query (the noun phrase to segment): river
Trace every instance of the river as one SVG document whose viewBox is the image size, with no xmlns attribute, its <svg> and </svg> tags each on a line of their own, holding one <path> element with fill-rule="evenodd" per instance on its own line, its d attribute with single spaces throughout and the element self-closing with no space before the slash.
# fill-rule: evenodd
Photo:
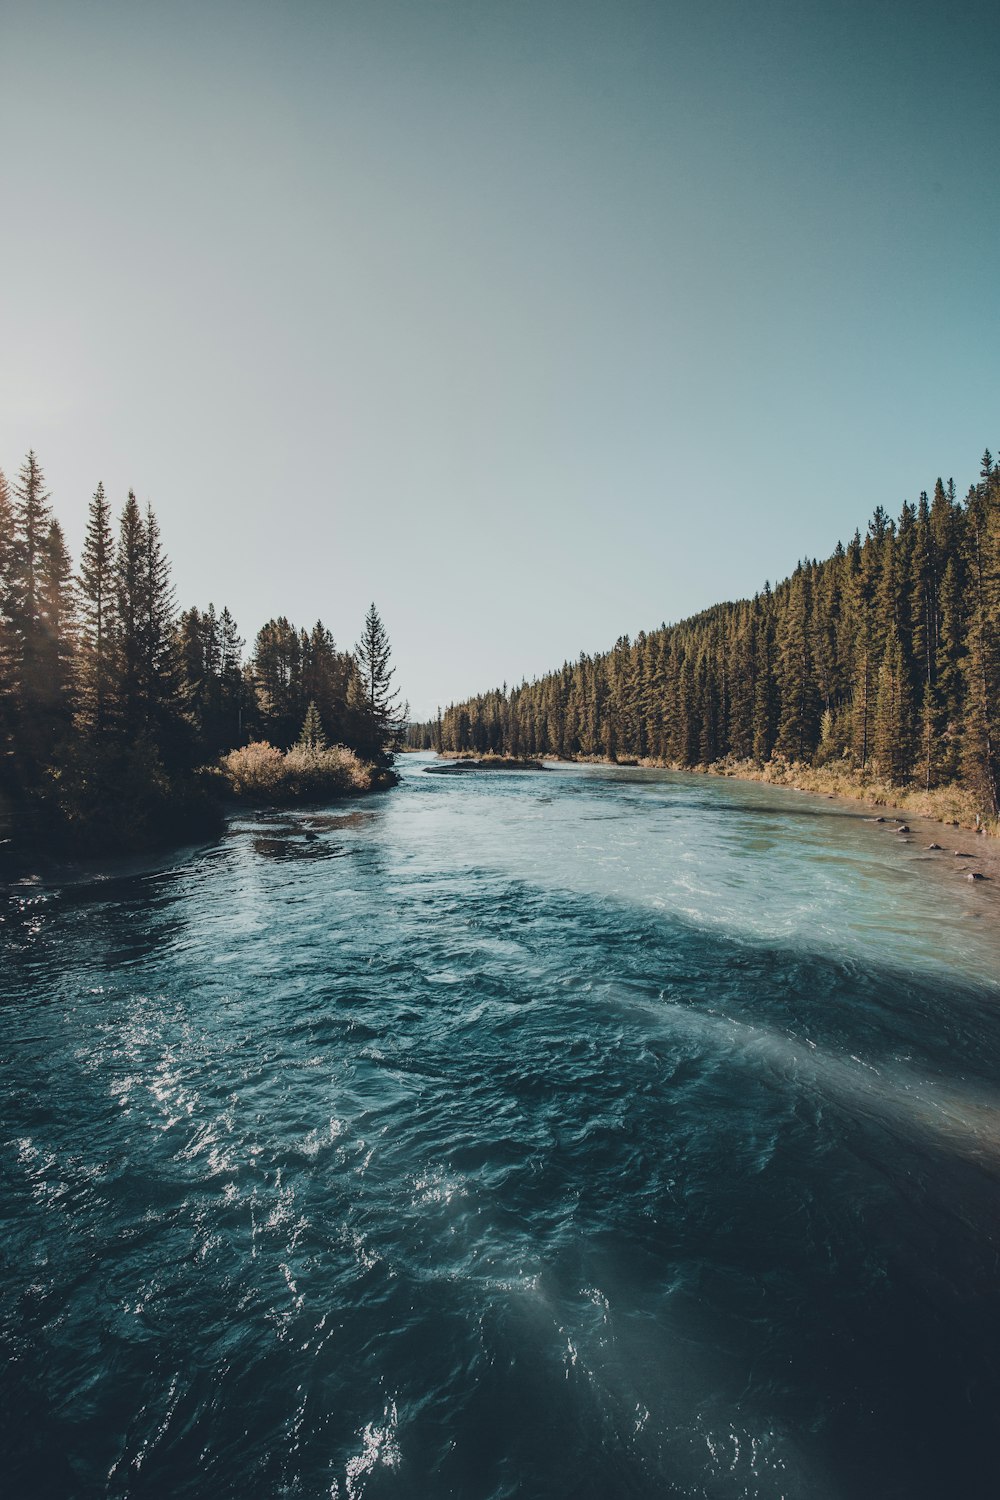
<svg viewBox="0 0 1000 1500">
<path fill-rule="evenodd" d="M 442 776 L 408 755 L 398 789 L 344 809 L 239 817 L 219 842 L 140 870 L 117 865 L 20 884 L 5 894 L 0 934 L 2 1105 L 0 1462 L 10 1500 L 86 1497 L 394 1500 L 651 1497 L 776 1500 L 974 1500 L 997 1493 L 1000 1392 L 1000 923 L 996 884 L 961 881 L 957 864 L 837 803 L 767 787 L 664 772 L 592 767 Z"/>
</svg>

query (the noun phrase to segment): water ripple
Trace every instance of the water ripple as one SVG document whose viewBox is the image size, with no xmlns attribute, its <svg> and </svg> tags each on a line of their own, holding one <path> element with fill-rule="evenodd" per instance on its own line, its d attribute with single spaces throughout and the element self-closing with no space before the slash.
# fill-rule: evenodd
<svg viewBox="0 0 1000 1500">
<path fill-rule="evenodd" d="M 908 1497 L 993 1494 L 992 1422 L 1000 1389 L 996 1195 L 1000 1166 L 1000 946 L 981 891 L 947 885 L 859 819 L 767 789 L 645 772 L 547 771 L 544 806 L 530 777 L 432 778 L 408 762 L 400 790 L 356 812 L 240 819 L 217 846 L 150 873 L 113 871 L 10 893 L 2 921 L 3 1341 L 2 1457 L 13 1496 L 469 1497 Z"/>
</svg>

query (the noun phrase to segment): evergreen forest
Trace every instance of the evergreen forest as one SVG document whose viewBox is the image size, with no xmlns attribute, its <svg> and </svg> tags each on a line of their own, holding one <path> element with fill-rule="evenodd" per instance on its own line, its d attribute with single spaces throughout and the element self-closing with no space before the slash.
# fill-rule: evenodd
<svg viewBox="0 0 1000 1500">
<path fill-rule="evenodd" d="M 154 509 L 140 507 L 131 491 L 117 519 L 100 483 L 91 500 L 80 565 L 75 569 L 60 525 L 53 514 L 41 466 L 32 451 L 11 485 L 0 471 L 0 835 L 10 848 L 38 840 L 90 849 L 134 848 L 200 834 L 220 823 L 219 795 L 254 791 L 272 799 L 390 785 L 392 754 L 403 728 L 385 628 L 373 604 L 356 650 L 340 650 L 323 622 L 299 630 L 285 617 L 269 620 L 258 632 L 249 659 L 229 608 L 177 609 L 170 568 Z"/>
<path fill-rule="evenodd" d="M 867 527 L 823 561 L 802 561 L 784 582 L 739 602 L 718 604 L 677 624 L 619 639 L 607 653 L 581 657 L 538 680 L 453 704 L 432 723 L 410 726 L 409 746 L 462 753 L 644 760 L 681 769 L 724 765 L 837 767 L 860 783 L 876 777 L 891 787 L 961 787 L 984 821 L 996 820 L 1000 804 L 1000 468 L 986 451 L 977 481 L 960 501 L 952 481 L 903 505 L 897 521 L 879 506 Z"/>
</svg>

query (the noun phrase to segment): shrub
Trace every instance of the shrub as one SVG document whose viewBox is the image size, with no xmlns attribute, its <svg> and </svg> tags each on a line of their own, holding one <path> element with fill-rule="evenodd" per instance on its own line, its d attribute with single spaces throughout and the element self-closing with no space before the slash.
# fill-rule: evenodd
<svg viewBox="0 0 1000 1500">
<path fill-rule="evenodd" d="M 372 784 L 371 767 L 362 762 L 353 751 L 340 745 L 330 748 L 306 747 L 300 745 L 292 748 L 284 758 L 286 779 L 294 789 L 294 795 L 310 799 L 369 790 Z"/>
<path fill-rule="evenodd" d="M 299 744 L 284 754 L 267 742 L 256 742 L 231 752 L 222 758 L 218 765 L 231 793 L 238 797 L 269 802 L 317 801 L 371 790 L 375 783 L 373 767 L 360 760 L 354 752 L 342 746 L 327 748 Z"/>
<path fill-rule="evenodd" d="M 266 742 L 258 741 L 232 751 L 223 757 L 220 763 L 231 790 L 236 796 L 245 797 L 262 796 L 266 798 L 273 796 L 279 789 L 283 779 L 285 758 L 278 749 Z"/>
</svg>

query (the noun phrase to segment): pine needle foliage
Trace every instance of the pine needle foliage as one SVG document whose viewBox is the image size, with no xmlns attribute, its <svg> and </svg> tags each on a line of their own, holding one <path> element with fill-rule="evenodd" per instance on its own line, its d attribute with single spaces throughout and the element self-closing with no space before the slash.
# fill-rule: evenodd
<svg viewBox="0 0 1000 1500">
<path fill-rule="evenodd" d="M 898 787 L 957 788 L 990 820 L 1000 812 L 1000 468 L 988 451 L 964 502 L 957 499 L 954 483 L 940 481 L 894 520 L 878 506 L 863 538 L 859 533 L 824 561 L 803 560 L 787 580 L 746 600 L 722 603 L 680 623 L 619 640 L 607 653 L 582 657 L 535 681 L 488 692 L 448 707 L 433 723 L 411 725 L 406 739 L 411 746 L 499 755 L 639 758 L 686 768 L 730 761 L 762 768 L 772 765 L 841 766 L 846 777 L 879 778 Z"/>
<path fill-rule="evenodd" d="M 244 642 L 228 607 L 179 610 L 156 512 L 130 491 L 116 523 L 102 483 L 91 498 L 81 559 L 76 576 L 61 527 L 54 518 L 39 460 L 30 452 L 12 488 L 0 474 L 0 849 L 50 840 L 95 849 L 137 848 L 196 835 L 217 825 L 209 793 L 220 788 L 284 802 L 347 795 L 394 783 L 390 753 L 401 731 L 386 636 L 376 613 L 368 612 L 361 656 L 339 650 L 324 623 L 300 631 L 284 616 L 268 622 L 259 633 L 249 662 L 243 661 Z"/>
</svg>

